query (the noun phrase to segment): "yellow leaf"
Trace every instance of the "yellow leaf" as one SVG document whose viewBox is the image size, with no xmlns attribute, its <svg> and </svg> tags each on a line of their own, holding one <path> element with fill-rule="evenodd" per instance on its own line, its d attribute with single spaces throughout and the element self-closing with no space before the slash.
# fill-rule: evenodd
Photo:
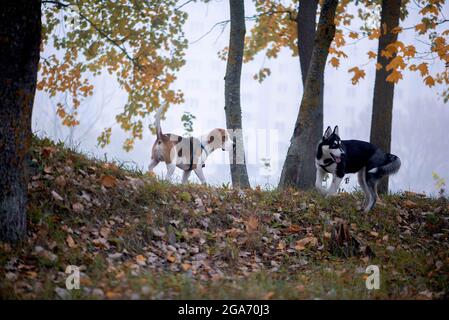
<svg viewBox="0 0 449 320">
<path fill-rule="evenodd" d="M 373 29 L 371 33 L 370 32 L 368 39 L 369 37 L 369 41 L 370 40 L 378 39 L 380 36 L 380 30 L 378 29 Z"/>
<path fill-rule="evenodd" d="M 421 74 L 421 76 L 425 76 L 428 75 L 429 71 L 428 70 L 428 63 L 422 62 L 424 63 L 422 63 L 416 67 L 418 71 L 419 70 Z"/>
<path fill-rule="evenodd" d="M 404 56 L 407 57 L 414 57 L 416 53 L 416 48 L 412 45 L 410 45 L 406 47 L 403 50 Z"/>
<path fill-rule="evenodd" d="M 427 29 L 427 28 L 426 24 L 422 23 L 420 23 L 415 26 L 415 30 L 418 31 L 419 34 L 423 34 L 426 33 Z"/>
<path fill-rule="evenodd" d="M 404 69 L 406 65 L 405 64 L 402 57 L 401 56 L 397 56 L 393 59 L 392 59 L 390 63 L 386 66 L 386 70 L 388 71 L 394 69 L 392 70 L 400 69 Z"/>
<path fill-rule="evenodd" d="M 362 80 L 365 76 L 366 75 L 364 70 L 362 70 L 357 67 L 354 67 L 350 69 L 349 68 L 348 72 L 353 72 L 354 74 L 351 80 L 352 80 L 352 84 L 354 85 L 358 83 L 361 78 Z"/>
<path fill-rule="evenodd" d="M 350 38 L 354 39 L 358 39 L 359 36 L 358 33 L 354 32 L 350 32 L 349 35 Z"/>
<path fill-rule="evenodd" d="M 333 67 L 338 68 L 340 64 L 339 59 L 335 57 L 332 57 L 329 62 Z"/>
<path fill-rule="evenodd" d="M 367 54 L 369 58 L 369 59 L 373 59 L 377 57 L 377 54 L 376 53 L 372 51 L 368 51 Z"/>
<path fill-rule="evenodd" d="M 383 68 L 382 64 L 380 63 L 376 63 L 376 70 L 379 70 Z"/>
<path fill-rule="evenodd" d="M 432 76 L 430 76 L 430 75 L 426 77 L 425 80 L 424 79 L 426 85 L 430 87 L 434 86 L 435 85 L 435 81 Z"/>
<path fill-rule="evenodd" d="M 404 78 L 403 77 L 401 72 L 397 70 L 393 70 L 390 74 L 386 79 L 387 82 L 398 83 L 400 79 Z"/>
</svg>

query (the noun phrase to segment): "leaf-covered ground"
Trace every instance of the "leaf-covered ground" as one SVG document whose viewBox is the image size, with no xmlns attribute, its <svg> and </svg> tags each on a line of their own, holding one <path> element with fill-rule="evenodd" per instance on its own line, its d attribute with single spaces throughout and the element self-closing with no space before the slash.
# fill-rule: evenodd
<svg viewBox="0 0 449 320">
<path fill-rule="evenodd" d="M 153 177 L 125 169 L 119 165 L 91 159 L 45 140 L 35 140 L 30 165 L 31 180 L 29 184 L 28 239 L 16 248 L 0 242 L 0 298 L 89 299 L 196 299 L 315 299 L 445 299 L 449 298 L 449 203 L 447 199 L 431 199 L 419 194 L 407 193 L 389 196 L 368 215 L 358 211 L 362 197 L 360 193 L 342 194 L 328 200 L 313 192 L 244 190 L 206 187 L 198 185 L 173 185 L 158 181 Z M 365 284 L 367 265 L 379 265 L 381 282 L 379 290 L 367 290 Z M 81 289 L 66 290 L 67 265 L 78 265 L 81 270 Z"/>
</svg>

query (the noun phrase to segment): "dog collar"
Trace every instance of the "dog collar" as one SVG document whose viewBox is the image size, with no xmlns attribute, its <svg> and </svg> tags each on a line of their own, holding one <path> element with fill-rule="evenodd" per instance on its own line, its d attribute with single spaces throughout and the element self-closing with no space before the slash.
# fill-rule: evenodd
<svg viewBox="0 0 449 320">
<path fill-rule="evenodd" d="M 202 150 L 206 153 L 206 156 L 210 155 L 209 154 L 209 153 L 203 144 L 201 142 L 200 146 Z"/>
<path fill-rule="evenodd" d="M 323 161 L 325 162 L 329 162 L 326 164 L 320 164 L 320 167 L 324 170 L 329 173 L 331 173 L 331 172 L 327 170 L 327 167 L 333 164 L 334 163 L 336 162 L 332 159 L 330 158 Z"/>
</svg>

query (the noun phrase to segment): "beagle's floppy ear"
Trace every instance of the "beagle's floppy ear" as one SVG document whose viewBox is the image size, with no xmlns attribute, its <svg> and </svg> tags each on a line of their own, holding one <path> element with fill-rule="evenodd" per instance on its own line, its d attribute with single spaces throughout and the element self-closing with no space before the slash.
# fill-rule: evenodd
<svg viewBox="0 0 449 320">
<path fill-rule="evenodd" d="M 332 133 L 332 130 L 330 126 L 328 126 L 323 136 L 323 140 L 328 139 Z"/>
<path fill-rule="evenodd" d="M 338 126 L 335 126 L 335 127 L 333 131 L 334 134 L 338 136 L 339 136 L 339 130 Z"/>
</svg>

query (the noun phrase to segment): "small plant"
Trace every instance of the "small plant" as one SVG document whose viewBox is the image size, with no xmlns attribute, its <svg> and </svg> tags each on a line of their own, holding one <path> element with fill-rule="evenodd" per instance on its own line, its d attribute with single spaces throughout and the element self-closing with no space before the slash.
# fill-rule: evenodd
<svg viewBox="0 0 449 320">
<path fill-rule="evenodd" d="M 441 197 L 444 196 L 444 195 L 446 191 L 446 184 L 444 179 L 439 176 L 436 172 L 432 172 L 432 176 L 435 182 L 435 186 L 438 191 L 438 192 Z"/>
<path fill-rule="evenodd" d="M 193 132 L 193 120 L 196 119 L 196 116 L 189 112 L 184 112 L 184 113 L 181 118 L 185 132 L 186 137 L 187 136 L 191 136 Z"/>
</svg>

